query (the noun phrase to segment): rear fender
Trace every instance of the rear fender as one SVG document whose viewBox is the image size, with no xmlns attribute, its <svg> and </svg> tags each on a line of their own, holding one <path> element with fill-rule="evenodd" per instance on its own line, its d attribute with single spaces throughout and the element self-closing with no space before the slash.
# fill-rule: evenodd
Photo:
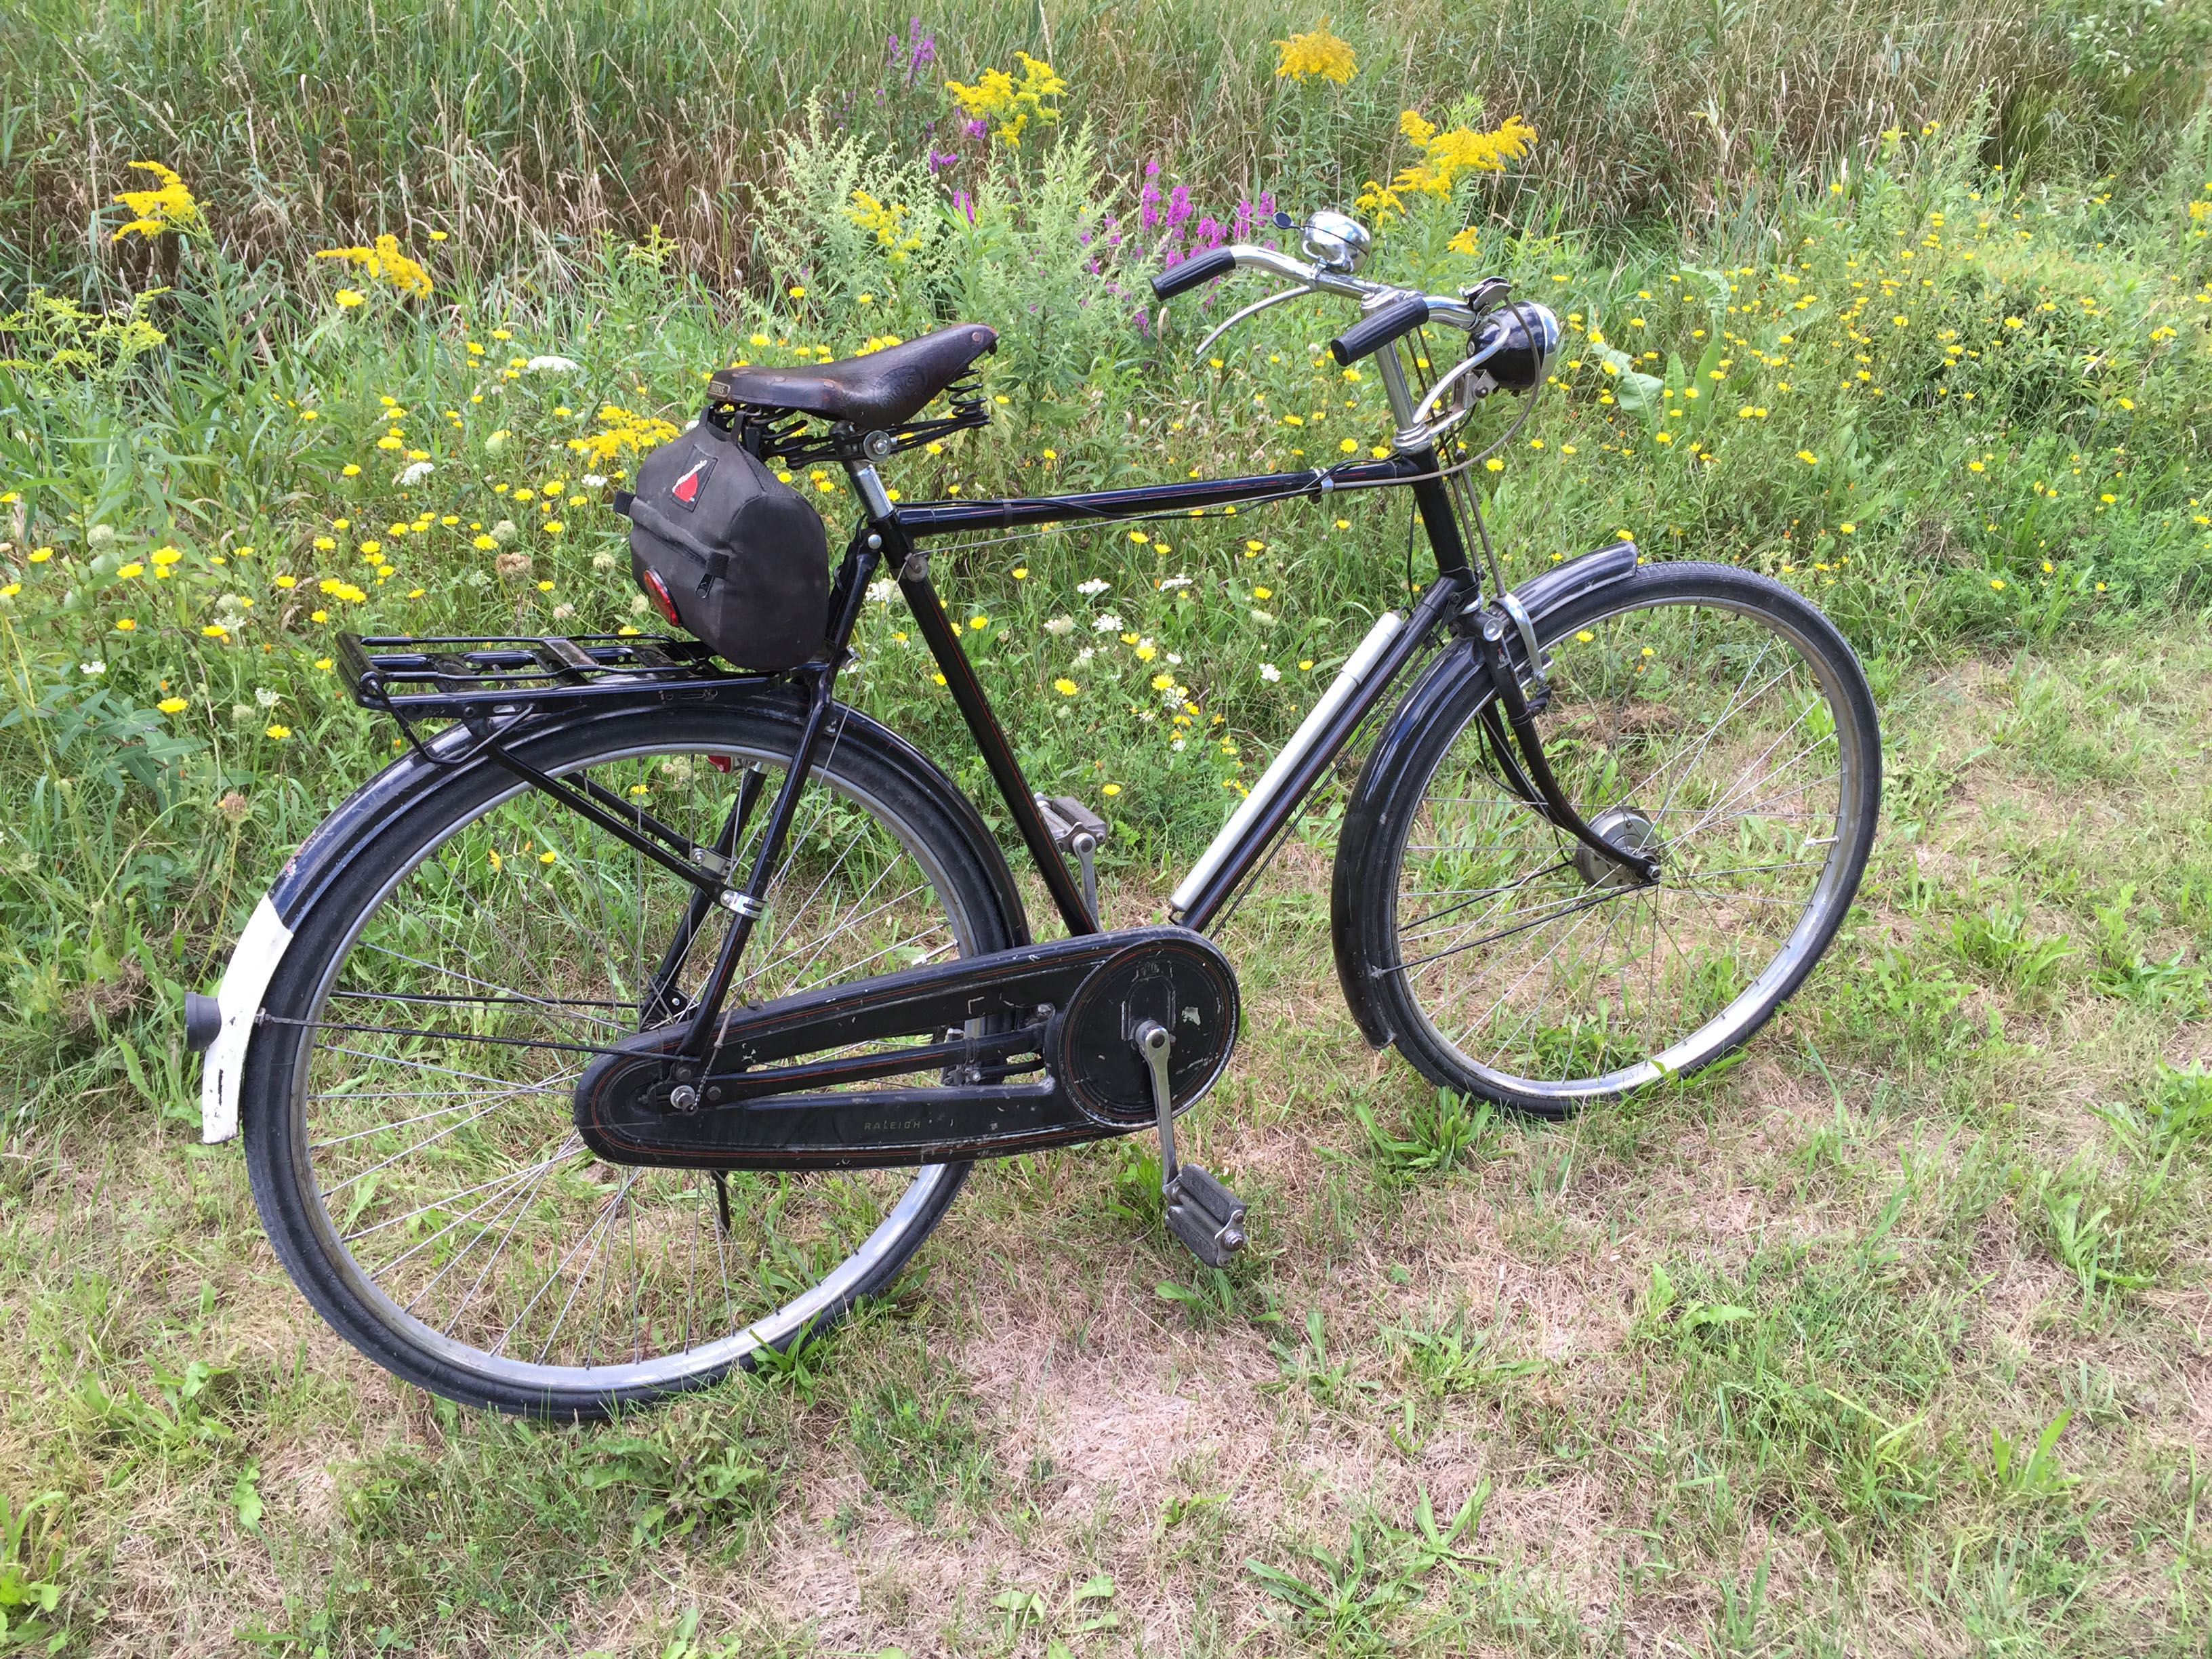
<svg viewBox="0 0 2212 1659">
<path fill-rule="evenodd" d="M 456 768 L 436 763 L 463 754 L 477 738 L 464 726 L 451 726 L 425 744 L 434 761 L 409 750 L 356 790 L 317 827 L 283 867 L 246 925 L 216 996 L 221 1022 L 203 1060 L 201 1100 L 204 1143 L 232 1139 L 239 1127 L 240 1091 L 248 1043 L 266 994 L 305 915 L 342 879 L 381 827 L 428 792 L 453 781 Z M 970 801 L 933 762 L 895 732 L 860 711 L 839 704 L 825 736 L 843 745 L 857 746 L 938 793 L 958 819 L 970 849 L 984 864 L 1020 945 L 1029 941 L 1024 908 L 1002 851 Z M 805 714 L 805 698 L 788 687 L 767 687 L 747 695 L 751 712 L 782 716 L 795 731 Z M 631 711 L 611 711 L 587 719 L 620 720 Z M 461 768 L 492 766 L 489 760 L 462 761 Z"/>
<path fill-rule="evenodd" d="M 1345 816 L 1333 871 L 1332 939 L 1340 983 L 1364 1037 L 1379 1050 L 1395 1036 L 1358 966 L 1353 912 L 1358 883 L 1381 850 L 1378 842 L 1383 806 L 1393 783 L 1416 758 L 1416 752 L 1443 706 L 1461 700 L 1474 684 L 1478 698 L 1488 684 L 1488 673 L 1473 639 L 1459 639 L 1440 653 L 1403 697 L 1364 764 Z M 1595 589 L 1627 578 L 1638 565 L 1638 551 L 1632 542 L 1611 544 L 1541 573 L 1514 588 L 1511 594 L 1540 638 L 1547 617 Z M 1508 646 L 1518 655 L 1518 631 L 1508 629 Z"/>
</svg>

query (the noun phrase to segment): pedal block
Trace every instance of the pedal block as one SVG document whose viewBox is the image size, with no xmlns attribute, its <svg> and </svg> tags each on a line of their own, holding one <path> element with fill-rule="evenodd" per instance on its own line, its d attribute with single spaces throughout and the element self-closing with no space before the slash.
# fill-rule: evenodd
<svg viewBox="0 0 2212 1659">
<path fill-rule="evenodd" d="M 1203 1167 L 1185 1162 L 1167 1189 L 1165 1217 L 1169 1228 L 1206 1266 L 1222 1267 L 1247 1243 L 1243 1227 L 1247 1206 Z"/>
</svg>

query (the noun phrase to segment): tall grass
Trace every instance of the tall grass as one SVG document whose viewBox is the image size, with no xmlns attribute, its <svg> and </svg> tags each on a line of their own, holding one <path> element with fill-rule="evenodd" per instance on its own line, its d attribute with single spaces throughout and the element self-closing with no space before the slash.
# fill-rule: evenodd
<svg viewBox="0 0 2212 1659">
<path fill-rule="evenodd" d="M 1343 91 L 1298 88 L 1274 76 L 1274 42 L 1313 22 L 1308 9 L 1267 3 L 885 3 L 799 7 L 736 0 L 710 8 L 665 0 L 18 0 L 0 16 L 0 283 L 96 283 L 112 268 L 94 220 L 133 158 L 156 154 L 183 166 L 214 205 L 233 246 L 246 261 L 385 231 L 448 230 L 478 270 L 510 269 L 554 240 L 661 228 L 697 267 L 725 280 L 757 270 L 756 191 L 774 179 L 775 129 L 810 97 L 859 134 L 916 144 L 945 114 L 936 82 L 1026 50 L 1052 58 L 1070 82 L 1069 120 L 1090 125 L 1105 165 L 1126 174 L 1154 156 L 1216 198 L 1274 185 L 1305 202 L 1338 199 L 1385 167 L 1392 121 L 1401 106 L 1523 114 L 1545 137 L 1532 173 L 1494 211 L 1540 228 L 1705 224 L 1767 210 L 1778 191 L 1827 173 L 1886 127 L 1974 124 L 1986 162 L 2091 177 L 2154 164 L 2203 91 L 2203 0 L 2142 6 L 2027 0 L 1510 0 L 1468 8 L 1404 0 L 1338 12 L 1364 68 Z M 935 59 L 915 72 L 915 9 Z"/>
</svg>

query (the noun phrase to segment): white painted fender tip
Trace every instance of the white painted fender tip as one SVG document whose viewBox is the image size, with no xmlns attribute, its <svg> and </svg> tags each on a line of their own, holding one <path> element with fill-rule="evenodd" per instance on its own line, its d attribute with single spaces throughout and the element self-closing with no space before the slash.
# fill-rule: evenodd
<svg viewBox="0 0 2212 1659">
<path fill-rule="evenodd" d="M 243 1066 L 255 1021 L 268 986 L 294 935 L 266 895 L 251 915 L 234 949 L 216 996 L 222 1023 L 204 1058 L 201 1092 L 202 1144 L 215 1144 L 232 1139 L 238 1133 Z"/>
</svg>

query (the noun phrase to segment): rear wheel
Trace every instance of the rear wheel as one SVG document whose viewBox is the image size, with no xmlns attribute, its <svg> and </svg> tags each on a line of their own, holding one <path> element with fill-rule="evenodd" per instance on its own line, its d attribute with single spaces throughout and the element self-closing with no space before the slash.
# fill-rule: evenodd
<svg viewBox="0 0 2212 1659">
<path fill-rule="evenodd" d="M 596 1049 L 628 1033 L 678 1018 L 723 937 L 718 907 L 689 935 L 691 887 L 628 845 L 488 764 L 463 769 L 386 823 L 299 922 L 249 1053 L 241 1105 L 249 1167 L 263 1219 L 285 1265 L 316 1308 L 368 1355 L 410 1382 L 467 1402 L 556 1416 L 592 1415 L 703 1383 L 824 1323 L 889 1283 L 946 1211 L 969 1166 L 799 1174 L 654 1170 L 603 1164 L 581 1145 L 571 1116 L 572 1085 Z M 750 1001 L 1017 942 L 1018 922 L 968 818 L 935 775 L 833 735 L 801 798 L 787 853 L 731 999 Z M 517 750 L 535 766 L 643 807 L 704 848 L 723 839 L 744 869 L 795 745 L 796 716 L 769 709 L 665 711 L 556 729 Z"/>
<path fill-rule="evenodd" d="M 1646 567 L 1551 614 L 1538 630 L 1552 655 L 1550 703 L 1537 725 L 1560 787 L 1589 823 L 1617 845 L 1659 853 L 1661 876 L 1648 885 L 1553 826 L 1515 793 L 1492 728 L 1503 732 L 1486 676 L 1468 653 L 1446 670 L 1430 720 L 1390 778 L 1362 781 L 1380 793 L 1369 834 L 1347 836 L 1336 890 L 1356 996 L 1419 1070 L 1437 1084 L 1549 1116 L 1706 1065 L 1743 1043 L 1799 986 L 1837 933 L 1863 873 L 1879 813 L 1880 739 L 1873 699 L 1848 645 L 1813 605 L 1780 584 L 1727 566 L 1684 563 Z"/>
</svg>

